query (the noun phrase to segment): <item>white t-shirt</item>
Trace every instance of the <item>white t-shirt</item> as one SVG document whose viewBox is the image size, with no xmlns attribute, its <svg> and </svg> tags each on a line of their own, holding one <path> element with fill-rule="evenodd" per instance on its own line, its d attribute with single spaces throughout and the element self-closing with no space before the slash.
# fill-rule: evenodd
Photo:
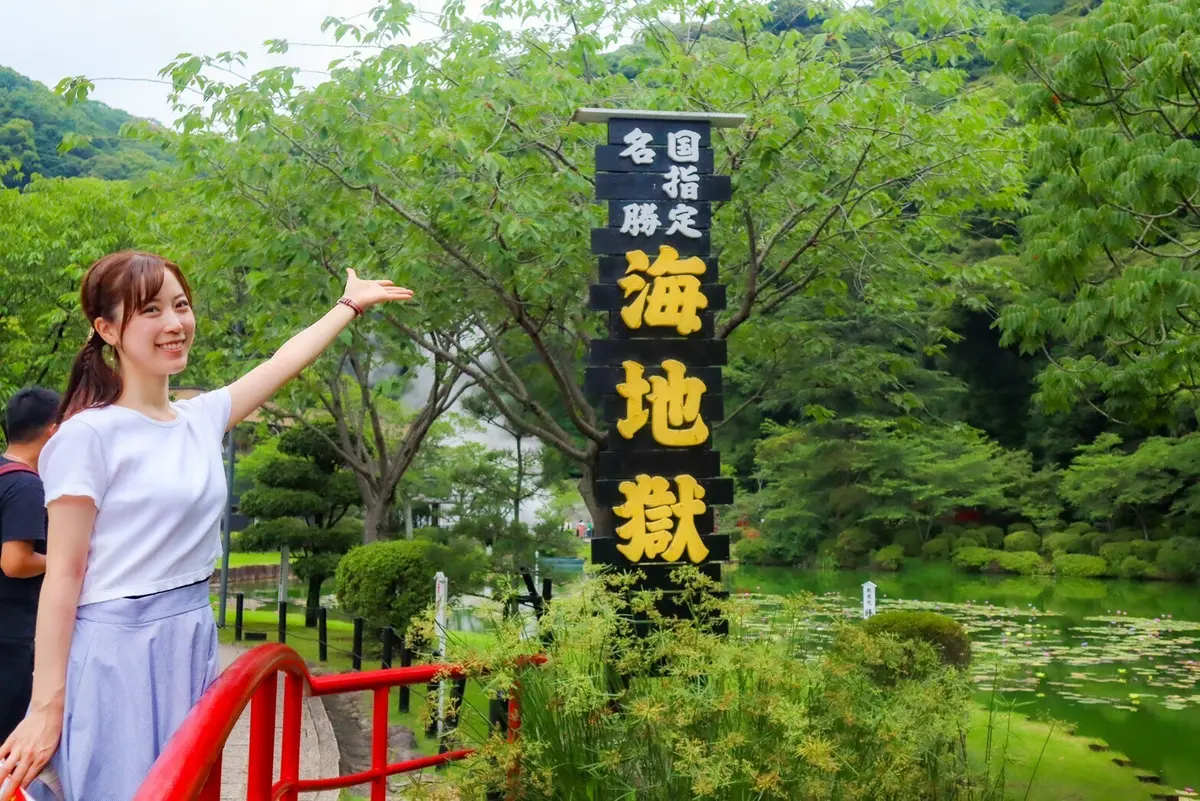
<svg viewBox="0 0 1200 801">
<path fill-rule="evenodd" d="M 79 605 L 160 592 L 208 579 L 221 552 L 220 522 L 225 506 L 227 487 L 221 452 L 222 437 L 230 417 L 231 399 L 226 388 L 172 404 L 177 419 L 164 423 L 125 407 L 111 406 L 82 411 L 65 421 L 43 450 L 38 462 L 47 504 L 64 496 L 85 496 L 94 499 L 97 509 Z"/>
</svg>

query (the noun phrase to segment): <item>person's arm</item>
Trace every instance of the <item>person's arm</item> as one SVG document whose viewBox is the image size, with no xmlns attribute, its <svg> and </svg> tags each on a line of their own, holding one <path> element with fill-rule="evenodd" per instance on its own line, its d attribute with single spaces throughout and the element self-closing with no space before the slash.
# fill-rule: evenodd
<svg viewBox="0 0 1200 801">
<path fill-rule="evenodd" d="M 352 308 L 338 304 L 318 321 L 286 342 L 271 359 L 258 366 L 229 386 L 230 400 L 230 415 L 226 430 L 230 429 L 260 407 L 280 388 L 314 362 L 357 315 Z M 395 285 L 389 280 L 364 280 L 357 277 L 353 270 L 347 269 L 347 284 L 343 296 L 353 301 L 364 310 L 379 303 L 412 298 L 412 291 Z"/>
<path fill-rule="evenodd" d="M 46 540 L 46 524 L 45 497 L 41 480 L 34 476 L 18 476 L 19 480 L 6 495 L 6 500 L 0 507 L 0 530 L 4 535 L 0 550 L 0 572 L 11 578 L 24 579 L 42 575 L 45 570 L 45 556 L 35 552 L 35 544 Z"/>
<path fill-rule="evenodd" d="M 32 578 L 41 575 L 45 572 L 46 562 L 45 555 L 36 553 L 32 542 L 24 540 L 5 541 L 0 548 L 0 571 L 7 577 L 18 579 Z"/>
<path fill-rule="evenodd" d="M 27 787 L 45 765 L 58 747 L 63 722 L 67 665 L 79 598 L 86 569 L 90 541 L 97 511 L 92 497 L 64 496 L 51 502 L 48 507 L 49 523 L 47 570 L 40 597 L 36 628 L 34 677 L 30 708 L 25 718 L 0 748 L 0 787 L 11 776 L 17 786 Z"/>
</svg>

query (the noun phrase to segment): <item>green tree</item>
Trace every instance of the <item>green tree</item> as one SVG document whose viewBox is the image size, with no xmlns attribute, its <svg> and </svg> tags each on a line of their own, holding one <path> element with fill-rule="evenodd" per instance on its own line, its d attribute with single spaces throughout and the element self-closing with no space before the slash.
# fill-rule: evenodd
<svg viewBox="0 0 1200 801">
<path fill-rule="evenodd" d="M 1115 527 L 1134 522 L 1148 540 L 1150 531 L 1183 485 L 1180 474 L 1171 469 L 1174 441 L 1166 438 L 1151 438 L 1129 453 L 1121 449 L 1122 441 L 1118 435 L 1106 432 L 1093 442 L 1078 449 L 1078 454 L 1063 475 L 1060 490 L 1063 498 L 1088 520 Z"/>
<path fill-rule="evenodd" d="M 299 578 L 307 582 L 306 625 L 315 626 L 323 582 L 334 575 L 341 557 L 362 539 L 361 523 L 346 515 L 362 502 L 353 475 L 343 467 L 340 455 L 329 443 L 334 433 L 332 422 L 290 428 L 264 447 L 275 452 L 256 467 L 252 476 L 254 487 L 241 496 L 241 511 L 256 520 L 239 536 L 239 545 L 246 550 L 272 550 L 288 548 L 293 556 L 292 564 Z"/>
<path fill-rule="evenodd" d="M 224 82 L 217 71 L 239 66 L 241 56 L 182 57 L 166 67 L 182 111 L 180 135 L 146 132 L 163 141 L 207 202 L 229 202 L 229 219 L 258 228 L 240 257 L 253 264 L 371 263 L 422 292 L 419 310 L 384 317 L 391 337 L 405 337 L 469 377 L 512 425 L 557 451 L 579 470 L 581 490 L 599 524 L 608 518 L 590 493 L 607 426 L 581 390 L 581 356 L 601 325 L 581 301 L 595 268 L 587 247 L 587 227 L 601 220 L 593 199 L 590 153 L 603 131 L 570 122 L 577 107 L 700 108 L 748 113 L 747 125 L 715 136 L 719 169 L 736 176 L 737 198 L 716 210 L 715 238 L 732 301 L 716 332 L 742 350 L 777 349 L 791 341 L 785 318 L 792 303 L 805 299 L 817 308 L 853 295 L 893 307 L 916 308 L 920 296 L 936 289 L 951 265 L 925 255 L 931 244 L 957 239 L 962 209 L 1012 204 L 1021 188 L 1012 162 L 1017 139 L 1005 123 L 1007 108 L 987 87 L 958 97 L 964 76 L 953 64 L 968 57 L 980 17 L 972 5 L 949 0 L 848 7 L 823 22 L 822 29 L 779 27 L 768 3 L 748 2 L 718 6 L 688 0 L 614 4 L 590 0 L 533 8 L 514 2 L 491 3 L 480 20 L 467 19 L 460 5 L 448 6 L 438 37 L 419 45 L 404 45 L 412 10 L 400 2 L 381 6 L 367 23 L 330 20 L 337 37 L 363 44 L 362 55 L 331 64 L 331 80 L 309 90 L 296 84 L 294 69 L 265 70 L 244 83 Z M 638 31 L 637 81 L 602 59 L 628 31 Z M 658 23 L 662 17 L 700 21 L 717 34 L 690 38 Z M 200 90 L 209 102 L 191 105 L 192 89 Z M 525 16 L 521 26 L 501 26 L 500 21 Z M 63 89 L 78 94 L 87 86 L 75 81 Z"/>
<path fill-rule="evenodd" d="M 1004 343 L 1019 344 L 1025 352 L 1043 351 L 1051 360 L 1039 379 L 1039 399 L 1052 408 L 1065 409 L 1082 400 L 1102 407 L 1114 417 L 1164 423 L 1197 406 L 1195 365 L 1200 357 L 1200 274 L 1200 213 L 1194 181 L 1200 166 L 1200 0 L 1125 0 L 1101 3 L 1084 16 L 1061 23 L 1047 18 L 999 25 L 988 38 L 990 56 L 1021 81 L 1019 108 L 1031 131 L 1030 179 L 1034 187 L 1029 212 L 1021 222 L 1028 289 L 1003 310 Z"/>
<path fill-rule="evenodd" d="M 92 262 L 104 254 L 138 244 L 142 225 L 131 204 L 128 185 L 91 179 L 39 179 L 21 190 L 0 188 L 0 312 L 0 398 L 28 384 L 64 385 L 72 358 L 84 342 L 88 327 L 78 314 L 78 294 L 81 277 Z"/>
</svg>

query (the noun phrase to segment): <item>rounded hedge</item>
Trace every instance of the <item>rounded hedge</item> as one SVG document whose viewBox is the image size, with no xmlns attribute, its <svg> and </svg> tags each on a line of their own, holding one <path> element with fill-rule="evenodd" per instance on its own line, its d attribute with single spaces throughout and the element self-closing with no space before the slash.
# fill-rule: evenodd
<svg viewBox="0 0 1200 801">
<path fill-rule="evenodd" d="M 748 565 L 764 565 L 770 563 L 770 546 L 760 537 L 749 539 L 743 538 L 735 544 L 732 549 L 733 560 Z"/>
<path fill-rule="evenodd" d="M 922 556 L 926 559 L 935 560 L 943 559 L 949 556 L 953 540 L 945 536 L 939 536 L 930 540 L 923 545 L 921 551 Z"/>
<path fill-rule="evenodd" d="M 1019 522 L 1008 525 L 1007 530 L 1008 534 L 1011 534 L 1021 532 L 1032 532 L 1036 533 L 1035 527 L 1031 524 L 1027 522 Z"/>
<path fill-rule="evenodd" d="M 1163 544 L 1156 558 L 1156 565 L 1163 575 L 1169 578 L 1180 580 L 1194 579 L 1200 576 L 1200 540 L 1183 537 L 1175 537 Z"/>
<path fill-rule="evenodd" d="M 1156 560 L 1158 553 L 1162 550 L 1163 543 L 1158 541 L 1152 541 L 1140 540 L 1129 543 L 1131 550 L 1133 556 L 1146 562 L 1152 563 Z"/>
<path fill-rule="evenodd" d="M 870 563 L 873 568 L 893 572 L 898 571 L 902 568 L 905 555 L 904 550 L 900 545 L 893 544 L 880 549 L 874 552 L 871 557 Z"/>
<path fill-rule="evenodd" d="M 1078 534 L 1082 536 L 1094 531 L 1092 524 L 1080 521 L 1082 522 L 1074 522 L 1070 524 L 1065 528 L 1065 532 Z"/>
<path fill-rule="evenodd" d="M 1039 554 L 1028 551 L 1018 552 L 996 552 L 996 561 L 1005 572 L 1028 576 L 1042 574 L 1048 572 L 1048 566 Z"/>
<path fill-rule="evenodd" d="M 1111 533 L 1104 532 L 1092 531 L 1082 536 L 1087 552 L 1098 555 L 1102 546 L 1116 540 Z"/>
<path fill-rule="evenodd" d="M 998 557 L 1001 552 L 991 549 L 976 547 L 968 547 L 957 552 L 952 559 L 953 564 L 957 567 L 968 572 L 994 572 L 998 569 L 999 563 Z"/>
<path fill-rule="evenodd" d="M 983 526 L 977 528 L 970 532 L 972 536 L 978 540 L 981 546 L 998 549 L 1003 547 L 1005 534 L 1004 530 L 997 526 Z"/>
<path fill-rule="evenodd" d="M 399 634 L 407 631 L 411 619 L 432 600 L 434 578 L 437 571 L 429 553 L 432 543 L 425 540 L 378 541 L 357 547 L 344 556 L 338 566 L 336 576 L 336 591 L 339 604 L 352 615 L 363 617 L 372 630 L 390 626 Z"/>
<path fill-rule="evenodd" d="M 1116 573 L 1119 577 L 1127 579 L 1136 579 L 1143 578 L 1151 574 L 1155 567 L 1152 564 L 1135 556 L 1129 556 L 1120 563 L 1116 569 Z"/>
<path fill-rule="evenodd" d="M 1104 559 L 1109 563 L 1115 565 L 1119 565 L 1126 559 L 1133 555 L 1132 543 L 1126 542 L 1110 542 L 1101 546 L 1099 556 Z"/>
<path fill-rule="evenodd" d="M 1101 557 L 1087 554 L 1059 554 L 1055 557 L 1053 562 L 1054 570 L 1057 575 L 1069 577 L 1101 577 L 1107 575 L 1109 571 L 1109 563 Z"/>
<path fill-rule="evenodd" d="M 861 567 L 876 544 L 876 538 L 871 532 L 857 528 L 849 528 L 839 534 L 833 553 L 840 567 L 846 569 Z"/>
<path fill-rule="evenodd" d="M 1083 553 L 1086 549 L 1082 536 L 1073 532 L 1066 531 L 1048 534 L 1043 538 L 1042 551 L 1049 554 L 1060 553 Z"/>
<path fill-rule="evenodd" d="M 901 640 L 928 642 L 937 648 L 944 663 L 962 669 L 969 666 L 971 658 L 970 640 L 964 627 L 952 618 L 932 612 L 922 611 L 895 610 L 880 613 L 868 618 L 863 625 L 871 635 L 889 635 Z"/>
<path fill-rule="evenodd" d="M 975 537 L 970 534 L 965 534 L 955 540 L 951 548 L 951 553 L 956 553 L 964 548 L 975 547 L 986 547 L 986 543 L 980 538 Z"/>
<path fill-rule="evenodd" d="M 1006 536 L 1003 544 L 1004 550 L 1010 552 L 1029 551 L 1038 552 L 1041 548 L 1042 542 L 1040 537 L 1035 533 L 1031 531 L 1017 531 Z"/>
</svg>

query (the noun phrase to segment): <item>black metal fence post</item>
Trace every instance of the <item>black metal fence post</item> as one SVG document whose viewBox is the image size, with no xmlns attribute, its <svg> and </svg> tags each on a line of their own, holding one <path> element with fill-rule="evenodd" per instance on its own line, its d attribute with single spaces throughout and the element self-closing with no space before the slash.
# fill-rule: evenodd
<svg viewBox="0 0 1200 801">
<path fill-rule="evenodd" d="M 389 626 L 382 629 L 382 644 L 383 650 L 381 666 L 382 669 L 391 669 L 393 656 L 394 633 L 392 628 Z"/>
<path fill-rule="evenodd" d="M 281 643 L 286 643 L 287 617 L 287 605 L 286 601 L 280 601 L 278 609 L 278 641 Z"/>
<path fill-rule="evenodd" d="M 326 662 L 328 658 L 327 610 L 324 606 L 319 608 L 317 621 L 318 629 L 318 642 L 319 650 L 318 657 L 320 662 Z"/>
<path fill-rule="evenodd" d="M 410 710 L 411 689 L 409 685 L 404 685 L 399 688 L 399 704 L 398 708 L 401 713 L 408 713 Z M 410 667 L 412 663 L 412 651 L 407 642 L 407 638 L 402 636 L 400 642 L 401 652 L 400 663 L 401 667 Z"/>
<path fill-rule="evenodd" d="M 243 623 L 244 603 L 245 595 L 239 591 L 236 595 L 236 601 L 235 622 L 234 637 L 235 641 L 241 641 L 243 638 Z"/>
<path fill-rule="evenodd" d="M 356 671 L 360 671 L 362 667 L 363 632 L 365 621 L 363 617 L 355 617 L 353 623 L 352 668 Z"/>
</svg>

